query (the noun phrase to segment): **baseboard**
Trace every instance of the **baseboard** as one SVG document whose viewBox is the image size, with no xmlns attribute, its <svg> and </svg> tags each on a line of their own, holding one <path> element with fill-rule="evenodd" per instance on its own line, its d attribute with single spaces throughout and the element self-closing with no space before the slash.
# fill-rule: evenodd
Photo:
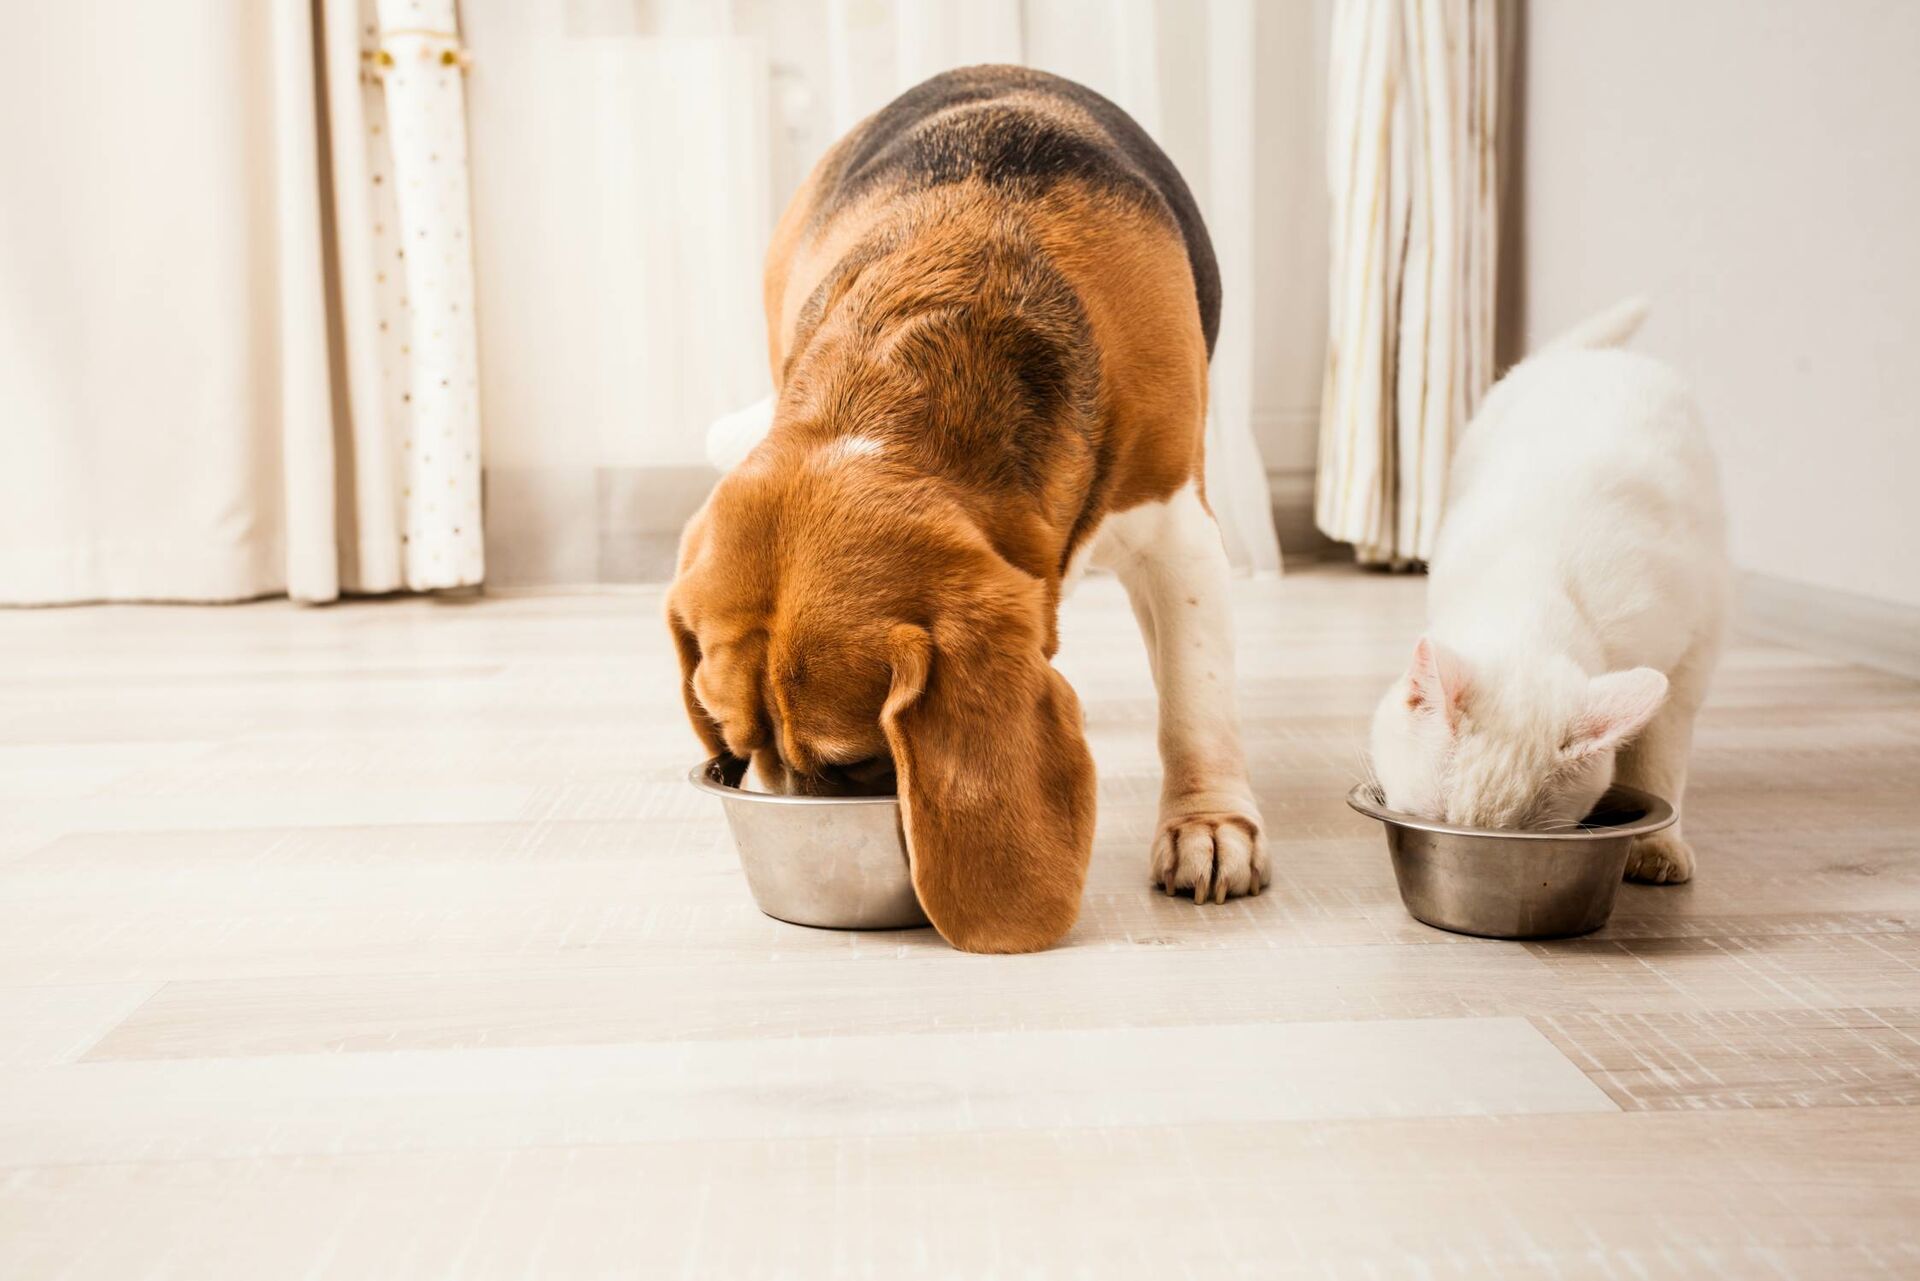
<svg viewBox="0 0 1920 1281">
<path fill-rule="evenodd" d="M 710 491 L 716 477 L 707 467 L 488 468 L 485 479 L 488 586 L 516 588 L 659 582 L 671 578 L 680 529 Z M 1290 560 L 1322 560 L 1344 551 L 1314 525 L 1314 474 L 1311 469 L 1284 469 L 1268 473 L 1273 518 L 1284 555 Z"/>
<path fill-rule="evenodd" d="M 1314 519 L 1315 475 L 1312 469 L 1287 469 L 1268 472 L 1268 483 L 1273 519 L 1284 558 L 1290 560 L 1322 560 L 1341 551 L 1342 547 L 1319 530 Z"/>
<path fill-rule="evenodd" d="M 679 530 L 709 491 L 716 477 L 706 467 L 569 469 L 489 469 L 486 477 L 488 585 L 518 588 L 661 582 L 671 577 Z M 1837 659 L 1920 679 L 1920 608 L 1749 572 L 1741 575 L 1740 630 L 1749 635 Z M 1288 560 L 1319 560 L 1345 550 L 1318 530 L 1313 519 L 1314 473 L 1307 469 L 1282 469 L 1268 474 L 1273 521 Z"/>
<path fill-rule="evenodd" d="M 1742 633 L 1836 659 L 1920 679 L 1920 607 L 1876 599 L 1751 572 L 1741 573 L 1738 625 Z"/>
<path fill-rule="evenodd" d="M 517 588 L 663 582 L 672 577 L 680 530 L 709 494 L 717 475 L 706 466 L 667 467 L 489 468 L 485 474 L 487 582 L 490 587 Z"/>
</svg>

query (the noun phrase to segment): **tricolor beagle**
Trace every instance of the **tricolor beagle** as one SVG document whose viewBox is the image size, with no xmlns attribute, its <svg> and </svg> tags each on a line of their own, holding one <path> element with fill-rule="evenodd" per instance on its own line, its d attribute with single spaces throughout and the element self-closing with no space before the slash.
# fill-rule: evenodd
<svg viewBox="0 0 1920 1281">
<path fill-rule="evenodd" d="M 777 225 L 765 270 L 765 302 L 775 396 L 764 432 L 688 524 L 667 606 L 691 721 L 710 751 L 751 759 L 774 791 L 899 793 L 916 891 L 933 923 L 954 946 L 977 951 L 1035 951 L 1061 938 L 1077 915 L 1095 824 L 1095 778 L 1075 693 L 1051 664 L 1062 583 L 1087 558 L 1120 574 L 1153 658 L 1164 781 L 1152 879 L 1199 902 L 1256 893 L 1270 880 L 1265 842 L 1238 735 L 1226 557 L 1201 487 L 1207 365 L 1219 318 L 1219 273 L 1194 198 L 1164 153 L 1114 104 L 1073 82 L 1017 67 L 978 67 L 935 76 L 868 118 L 823 157 Z"/>
</svg>

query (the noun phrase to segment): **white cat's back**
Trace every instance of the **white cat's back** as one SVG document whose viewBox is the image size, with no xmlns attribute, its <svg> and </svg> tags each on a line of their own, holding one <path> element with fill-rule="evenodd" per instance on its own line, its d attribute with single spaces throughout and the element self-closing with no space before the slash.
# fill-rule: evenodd
<svg viewBox="0 0 1920 1281">
<path fill-rule="evenodd" d="M 1574 520 L 1625 504 L 1644 519 L 1670 519 L 1717 529 L 1720 524 L 1719 484 L 1711 444 L 1689 387 L 1673 369 L 1658 360 L 1624 350 L 1548 352 L 1521 363 L 1496 387 L 1463 436 L 1449 475 L 1449 519 L 1480 506 L 1537 508 L 1543 516 L 1561 515 Z M 1578 493 L 1588 506 L 1569 511 L 1564 498 Z"/>
<path fill-rule="evenodd" d="M 1447 511 L 1432 563 L 1431 604 L 1435 631 L 1491 641 L 1490 627 L 1533 629 L 1611 665 L 1643 664 L 1666 668 L 1701 634 L 1718 630 L 1727 592 L 1723 511 L 1714 453 L 1686 380 L 1658 360 L 1626 351 L 1554 348 L 1519 364 L 1489 395 L 1463 437 L 1450 473 Z"/>
</svg>

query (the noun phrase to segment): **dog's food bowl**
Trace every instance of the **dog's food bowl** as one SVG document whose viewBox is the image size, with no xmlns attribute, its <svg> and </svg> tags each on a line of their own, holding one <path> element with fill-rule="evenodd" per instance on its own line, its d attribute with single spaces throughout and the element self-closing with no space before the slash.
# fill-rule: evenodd
<svg viewBox="0 0 1920 1281">
<path fill-rule="evenodd" d="M 780 920 L 807 926 L 842 929 L 900 929 L 929 925 L 913 889 L 896 797 L 821 797 L 781 795 L 743 790 L 746 762 L 721 756 L 694 769 L 689 776 L 695 787 L 720 798 L 752 895 L 761 911 Z"/>
<path fill-rule="evenodd" d="M 1426 924 L 1457 933 L 1504 939 L 1530 939 L 1575 936 L 1600 928 L 1609 918 L 1633 838 L 1663 829 L 1675 820 L 1666 800 L 1620 785 L 1609 790 L 1577 830 L 1547 832 L 1482 830 L 1429 821 L 1386 809 L 1373 783 L 1361 783 L 1347 795 L 1351 808 L 1383 823 L 1400 894 L 1409 913 Z"/>
</svg>

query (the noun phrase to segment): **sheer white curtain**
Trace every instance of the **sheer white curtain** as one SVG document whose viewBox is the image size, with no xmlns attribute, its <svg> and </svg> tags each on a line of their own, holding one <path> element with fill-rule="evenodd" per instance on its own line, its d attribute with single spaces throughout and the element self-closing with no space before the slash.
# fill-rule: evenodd
<svg viewBox="0 0 1920 1281">
<path fill-rule="evenodd" d="M 129 599 L 223 601 L 283 592 L 317 602 L 350 592 L 450 586 L 479 579 L 478 452 L 460 71 L 451 0 L 374 5 L 353 0 L 188 0 L 163 6 L 80 1 L 11 8 L 0 98 L 0 416 L 0 604 Z"/>
<path fill-rule="evenodd" d="M 1336 0 L 1329 70 L 1328 179 L 1333 204 L 1330 322 L 1316 505 L 1317 523 L 1330 537 L 1353 544 L 1361 562 L 1402 566 L 1429 559 L 1445 501 L 1445 480 L 1454 442 L 1493 379 L 1498 212 L 1498 133 L 1501 67 L 1500 0 Z"/>
<path fill-rule="evenodd" d="M 509 586 L 656 580 L 670 576 L 678 530 L 712 485 L 701 436 L 711 419 L 760 398 L 769 384 L 759 274 L 774 215 L 775 148 L 770 94 L 798 90 L 771 75 L 773 51 L 800 47 L 824 64 L 825 6 L 771 0 L 760 6 L 697 0 L 463 0 L 461 9 L 474 59 L 471 116 L 482 401 L 486 409 L 488 581 Z"/>
<path fill-rule="evenodd" d="M 1265 471 L 1249 424 L 1252 374 L 1252 0 L 738 0 L 465 0 L 463 11 L 475 57 L 472 116 L 484 403 L 487 407 L 488 562 L 498 581 L 536 583 L 659 578 L 670 574 L 677 530 L 713 483 L 702 449 L 705 426 L 768 391 L 759 271 L 773 220 L 817 157 L 847 128 L 909 86 L 942 69 L 986 61 L 1027 62 L 1083 81 L 1125 106 L 1166 146 L 1202 202 L 1223 267 L 1226 312 L 1215 365 L 1208 487 L 1237 564 L 1277 569 Z"/>
</svg>

